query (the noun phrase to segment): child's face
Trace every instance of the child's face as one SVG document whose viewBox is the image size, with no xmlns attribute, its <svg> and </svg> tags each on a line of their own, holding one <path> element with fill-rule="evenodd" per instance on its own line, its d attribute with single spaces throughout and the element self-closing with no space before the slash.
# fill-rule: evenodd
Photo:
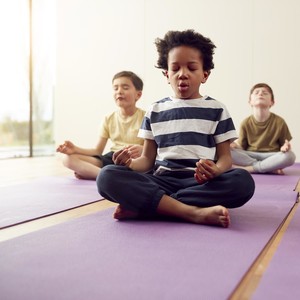
<svg viewBox="0 0 300 300">
<path fill-rule="evenodd" d="M 254 89 L 250 96 L 249 102 L 251 106 L 256 107 L 269 108 L 274 105 L 274 100 L 272 99 L 272 95 L 268 89 L 264 87 L 260 87 L 255 89 Z"/>
<path fill-rule="evenodd" d="M 195 99 L 201 97 L 199 90 L 201 83 L 205 83 L 209 75 L 209 72 L 203 70 L 203 62 L 200 55 L 199 50 L 191 47 L 185 46 L 179 46 L 170 50 L 168 57 L 168 69 L 166 73 L 169 82 L 175 94 L 175 98 L 188 99 Z"/>
<path fill-rule="evenodd" d="M 120 78 L 116 78 L 113 82 L 113 95 L 117 105 L 118 106 L 125 109 L 127 108 L 131 108 L 136 106 L 136 101 L 140 98 L 142 93 L 141 91 L 137 91 L 135 87 L 130 79 L 126 77 L 118 77 Z"/>
</svg>

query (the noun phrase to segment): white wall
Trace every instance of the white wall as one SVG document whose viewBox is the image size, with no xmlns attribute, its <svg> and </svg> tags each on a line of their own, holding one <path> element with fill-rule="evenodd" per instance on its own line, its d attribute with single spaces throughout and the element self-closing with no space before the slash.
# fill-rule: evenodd
<svg viewBox="0 0 300 300">
<path fill-rule="evenodd" d="M 213 40 L 217 47 L 214 58 L 215 66 L 207 83 L 201 87 L 201 94 L 207 94 L 223 102 L 229 110 L 238 129 L 241 121 L 252 112 L 248 103 L 249 90 L 256 82 L 266 82 L 274 89 L 276 103 L 272 110 L 286 119 L 293 137 L 292 146 L 300 162 L 300 138 L 297 124 L 300 106 L 297 97 L 300 93 L 298 74 L 300 67 L 300 36 L 297 30 L 300 26 L 300 20 L 297 16 L 300 6 L 299 0 L 207 0 L 116 0 L 112 1 L 96 0 L 58 0 L 57 5 L 57 78 L 55 108 L 55 138 L 57 144 L 66 139 L 70 139 L 84 147 L 93 146 L 97 141 L 100 122 L 105 115 L 116 109 L 112 96 L 111 79 L 116 72 L 127 69 L 136 72 L 144 81 L 145 86 L 143 96 L 138 105 L 146 110 L 150 103 L 170 94 L 171 90 L 160 70 L 155 68 L 157 57 L 154 41 L 156 37 L 163 37 L 168 30 L 194 29 Z"/>
</svg>

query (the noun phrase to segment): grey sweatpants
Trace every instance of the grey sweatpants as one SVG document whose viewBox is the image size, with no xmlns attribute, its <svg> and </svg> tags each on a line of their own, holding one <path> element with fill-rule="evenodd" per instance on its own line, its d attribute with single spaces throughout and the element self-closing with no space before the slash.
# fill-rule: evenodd
<svg viewBox="0 0 300 300">
<path fill-rule="evenodd" d="M 270 172 L 276 170 L 285 168 L 294 164 L 296 158 L 295 154 L 291 151 L 285 152 L 286 153 L 280 152 L 256 152 L 248 151 L 241 149 L 231 149 L 232 160 L 234 165 L 243 166 L 252 166 L 255 172 L 260 173 L 265 173 Z"/>
</svg>

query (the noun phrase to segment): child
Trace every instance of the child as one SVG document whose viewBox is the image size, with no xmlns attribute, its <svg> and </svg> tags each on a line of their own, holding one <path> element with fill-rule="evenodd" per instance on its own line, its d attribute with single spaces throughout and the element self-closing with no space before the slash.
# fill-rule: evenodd
<svg viewBox="0 0 300 300">
<path fill-rule="evenodd" d="M 141 98 L 143 87 L 143 82 L 135 73 L 128 71 L 123 71 L 118 73 L 114 76 L 112 81 L 113 87 L 113 95 L 119 110 L 114 112 L 110 115 L 105 117 L 100 133 L 100 138 L 95 148 L 89 149 L 81 148 L 68 141 L 58 147 L 56 151 L 66 154 L 63 160 L 63 164 L 75 172 L 75 176 L 80 179 L 86 179 L 95 180 L 101 168 L 106 165 L 113 164 L 112 157 L 113 153 L 121 149 L 125 146 L 130 150 L 133 159 L 141 155 L 144 139 L 136 137 L 145 113 L 142 109 L 136 107 L 136 102 Z M 102 155 L 109 138 L 112 142 L 111 151 L 104 155 Z"/>
<path fill-rule="evenodd" d="M 231 144 L 231 151 L 233 162 L 233 166 L 237 168 L 242 168 L 252 173 L 270 173 L 284 175 L 283 169 L 293 164 L 296 158 L 294 153 L 291 150 L 291 146 L 290 141 L 292 137 L 285 121 L 279 116 L 270 112 L 270 108 L 274 105 L 274 95 L 270 86 L 264 83 L 258 83 L 251 88 L 249 102 L 252 108 L 253 114 L 244 120 L 241 125 L 238 140 Z"/>
<path fill-rule="evenodd" d="M 215 46 L 211 40 L 192 30 L 184 31 L 169 31 L 163 39 L 156 39 L 156 45 L 159 55 L 157 67 L 162 69 L 174 92 L 174 96 L 165 98 L 153 104 L 150 110 L 146 114 L 138 136 L 145 138 L 143 152 L 140 158 L 132 159 L 130 149 L 123 149 L 114 154 L 113 159 L 116 165 L 105 166 L 97 178 L 98 191 L 107 199 L 119 203 L 114 214 L 114 218 L 119 219 L 159 216 L 166 216 L 178 218 L 189 222 L 227 227 L 230 223 L 229 213 L 227 209 L 242 206 L 251 198 L 254 192 L 254 182 L 249 172 L 241 169 L 230 170 L 231 166 L 230 142 L 237 137 L 233 123 L 224 105 L 208 96 L 201 96 L 199 90 L 201 83 L 205 83 L 214 65 L 212 59 Z"/>
</svg>

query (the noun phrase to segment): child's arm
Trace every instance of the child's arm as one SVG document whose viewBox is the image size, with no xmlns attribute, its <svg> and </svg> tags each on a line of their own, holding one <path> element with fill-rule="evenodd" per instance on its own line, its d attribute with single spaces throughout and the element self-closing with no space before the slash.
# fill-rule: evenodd
<svg viewBox="0 0 300 300">
<path fill-rule="evenodd" d="M 142 155 L 139 157 L 135 159 L 132 158 L 132 154 L 129 149 L 129 147 L 126 147 L 123 149 L 114 153 L 113 158 L 114 163 L 117 165 L 123 165 L 128 167 L 132 169 L 133 170 L 140 172 L 145 172 L 150 170 L 153 166 L 154 165 L 157 152 L 157 146 L 154 140 L 148 140 L 146 139 L 144 143 Z"/>
<path fill-rule="evenodd" d="M 287 151 L 291 150 L 291 145 L 289 141 L 287 140 L 285 140 L 285 143 L 281 146 L 280 151 L 283 152 L 289 152 Z"/>
<path fill-rule="evenodd" d="M 60 152 L 68 155 L 75 154 L 80 154 L 89 156 L 100 155 L 102 154 L 106 145 L 108 139 L 101 137 L 100 138 L 95 148 L 88 149 L 79 147 L 74 144 L 70 141 L 65 141 L 61 146 L 60 144 L 56 150 L 58 152 Z"/>
<path fill-rule="evenodd" d="M 232 165 L 232 160 L 230 152 L 230 141 L 226 141 L 221 143 L 217 144 L 216 148 L 216 152 L 218 159 L 216 163 L 210 160 L 205 159 L 201 159 L 196 163 L 195 174 L 195 179 L 201 184 L 202 184 L 207 181 L 216 177 L 230 169 Z"/>
</svg>

